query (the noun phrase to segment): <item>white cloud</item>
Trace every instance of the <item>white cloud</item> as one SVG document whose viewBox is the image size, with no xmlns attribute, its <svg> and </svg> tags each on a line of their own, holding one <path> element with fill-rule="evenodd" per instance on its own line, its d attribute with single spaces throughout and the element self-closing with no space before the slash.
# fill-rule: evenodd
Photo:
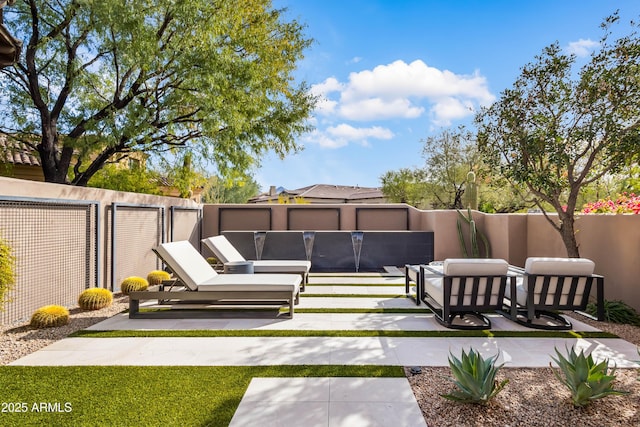
<svg viewBox="0 0 640 427">
<path fill-rule="evenodd" d="M 362 61 L 363 58 L 361 57 L 357 57 L 357 56 L 346 62 L 349 64 L 356 64 Z"/>
<path fill-rule="evenodd" d="M 432 114 L 432 119 L 442 124 L 453 118 L 460 118 L 473 114 L 473 108 L 469 109 L 465 106 L 488 105 L 496 99 L 488 89 L 486 79 L 477 72 L 470 75 L 456 74 L 450 71 L 430 67 L 421 60 L 417 60 L 408 64 L 399 60 L 389 64 L 377 66 L 371 70 L 367 70 L 351 73 L 347 82 L 342 83 L 333 77 L 312 87 L 313 93 L 321 93 L 326 100 L 319 104 L 318 114 L 333 115 L 342 119 L 364 121 L 399 118 L 404 119 L 412 119 L 420 117 L 428 107 Z M 453 101 L 466 107 L 455 114 L 450 113 Z M 461 115 L 462 110 L 467 113 Z"/>
<path fill-rule="evenodd" d="M 365 146 L 369 146 L 369 139 L 389 140 L 394 137 L 393 132 L 386 128 L 380 126 L 376 126 L 364 128 L 358 128 L 345 123 L 329 127 L 323 132 L 316 130 L 308 136 L 307 140 L 320 146 L 326 148 L 337 148 L 345 146 L 352 142 L 358 143 Z"/>
<path fill-rule="evenodd" d="M 578 57 L 587 57 L 596 48 L 600 45 L 599 42 L 593 41 L 589 39 L 580 39 L 577 41 L 569 43 L 566 49 L 569 54 L 574 54 Z"/>
</svg>

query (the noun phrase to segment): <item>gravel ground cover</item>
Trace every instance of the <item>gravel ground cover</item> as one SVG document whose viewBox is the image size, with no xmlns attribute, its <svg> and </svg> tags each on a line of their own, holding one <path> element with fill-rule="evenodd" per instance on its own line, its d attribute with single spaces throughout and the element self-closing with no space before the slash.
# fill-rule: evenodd
<svg viewBox="0 0 640 427">
<path fill-rule="evenodd" d="M 640 372 L 636 369 L 618 369 L 615 388 L 631 392 L 625 396 L 609 396 L 595 401 L 585 408 L 575 408 L 571 403 L 569 393 L 553 374 L 551 368 L 522 369 L 504 368 L 499 371 L 497 380 L 510 379 L 505 389 L 486 405 L 461 404 L 446 400 L 439 395 L 451 392 L 454 386 L 449 380 L 450 374 L 449 368 L 422 367 L 422 373 L 414 375 L 406 368 L 406 373 L 420 407 L 429 426 L 566 426 L 570 425 L 591 426 L 640 426 Z M 58 328 L 34 329 L 28 326 L 28 319 L 0 327 L 0 365 L 5 365 L 67 336 L 71 333 L 88 327 L 125 310 L 128 305 L 128 297 L 116 294 L 112 306 L 96 311 L 83 311 L 78 308 L 70 310 L 70 324 Z M 593 321 L 577 314 L 571 314 L 582 321 L 591 324 L 602 330 L 613 333 L 640 347 L 640 327 Z"/>
</svg>

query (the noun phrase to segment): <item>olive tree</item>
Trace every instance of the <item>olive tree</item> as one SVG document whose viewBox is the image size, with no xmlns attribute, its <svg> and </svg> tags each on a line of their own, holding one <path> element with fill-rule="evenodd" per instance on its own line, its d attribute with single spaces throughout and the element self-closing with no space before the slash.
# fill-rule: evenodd
<svg viewBox="0 0 640 427">
<path fill-rule="evenodd" d="M 305 83 L 296 83 L 293 77 L 296 65 L 311 42 L 303 33 L 304 26 L 296 21 L 284 21 L 283 10 L 273 8 L 270 0 L 244 0 L 240 2 L 221 0 L 18 0 L 13 7 L 5 10 L 5 23 L 24 44 L 23 54 L 16 65 L 0 70 L 0 100 L 3 112 L 0 116 L 0 131 L 26 144 L 39 154 L 45 181 L 83 185 L 104 165 L 135 152 L 160 153 L 192 150 L 200 158 L 213 160 L 221 172 L 231 168 L 242 170 L 254 167 L 265 152 L 272 151 L 282 156 L 299 149 L 295 137 L 309 129 L 307 119 L 316 102 Z"/>
<path fill-rule="evenodd" d="M 577 70 L 577 57 L 563 52 L 557 43 L 547 46 L 534 61 L 524 66 L 512 88 L 505 90 L 493 105 L 480 111 L 476 117 L 479 144 L 487 162 L 498 168 L 503 175 L 516 184 L 526 187 L 549 222 L 560 233 L 569 257 L 579 257 L 579 250 L 575 236 L 575 214 L 578 196 L 582 188 L 621 168 L 640 152 L 640 42 L 637 32 L 637 24 L 632 22 L 630 34 L 613 40 L 612 27 L 619 23 L 619 17 L 616 13 L 602 23 L 603 32 L 598 49 L 592 53 L 588 61 Z M 544 210 L 544 206 L 552 206 L 558 217 L 552 217 Z"/>
</svg>

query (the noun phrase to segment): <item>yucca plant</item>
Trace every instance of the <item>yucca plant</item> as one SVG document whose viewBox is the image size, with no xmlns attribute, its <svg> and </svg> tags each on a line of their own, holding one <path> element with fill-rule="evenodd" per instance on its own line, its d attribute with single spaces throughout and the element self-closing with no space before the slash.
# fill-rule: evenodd
<svg viewBox="0 0 640 427">
<path fill-rule="evenodd" d="M 613 389 L 613 382 L 616 378 L 615 373 L 616 369 L 614 366 L 609 373 L 608 359 L 596 364 L 593 359 L 592 355 L 585 356 L 582 349 L 578 355 L 573 346 L 567 352 L 566 358 L 555 348 L 557 358 L 551 356 L 554 362 L 559 366 L 559 370 L 563 372 L 563 376 L 559 375 L 558 370 L 553 369 L 554 374 L 558 379 L 562 383 L 571 391 L 573 406 L 586 406 L 592 401 L 612 394 L 619 395 L 628 394 L 628 392 Z"/>
<path fill-rule="evenodd" d="M 468 355 L 463 348 L 461 360 L 457 358 L 450 352 L 449 365 L 454 378 L 448 378 L 459 388 L 448 394 L 440 395 L 447 399 L 462 402 L 481 404 L 485 404 L 502 390 L 509 380 L 506 379 L 499 383 L 495 379 L 497 372 L 503 365 L 495 366 L 498 355 L 496 355 L 487 359 L 483 359 L 480 353 L 470 348 Z"/>
</svg>

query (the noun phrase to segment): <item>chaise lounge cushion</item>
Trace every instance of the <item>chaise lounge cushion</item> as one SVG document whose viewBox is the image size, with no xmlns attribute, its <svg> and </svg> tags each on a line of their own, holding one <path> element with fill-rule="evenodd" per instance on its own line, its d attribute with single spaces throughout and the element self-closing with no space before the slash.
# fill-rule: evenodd
<svg viewBox="0 0 640 427">
<path fill-rule="evenodd" d="M 537 277 L 534 288 L 534 304 L 539 305 L 553 305 L 555 296 L 559 281 L 558 277 L 565 276 L 582 276 L 577 283 L 575 296 L 573 301 L 569 301 L 570 282 L 564 284 L 559 302 L 562 305 L 580 305 L 583 298 L 586 281 L 586 277 L 590 276 L 594 273 L 595 263 L 589 259 L 583 258 L 563 258 L 541 257 L 530 257 L 526 259 L 525 268 L 525 276 L 518 276 L 516 289 L 518 304 L 525 306 L 527 303 L 528 290 L 525 282 L 526 275 L 555 276 L 550 278 L 549 283 L 548 292 L 545 301 L 541 301 L 544 277 Z M 506 297 L 510 298 L 510 289 L 507 287 Z"/>
<path fill-rule="evenodd" d="M 298 292 L 302 278 L 298 275 L 290 274 L 263 274 L 259 275 L 247 274 L 217 274 L 215 271 L 196 249 L 187 240 L 160 244 L 155 250 L 163 260 L 165 260 L 181 279 L 186 287 L 193 291 L 231 291 L 236 290 L 251 291 L 290 290 L 294 293 Z"/>
<path fill-rule="evenodd" d="M 305 274 L 309 273 L 311 266 L 311 262 L 303 260 L 253 260 L 254 273 L 288 273 Z M 215 255 L 222 263 L 247 261 L 228 240 L 224 235 L 218 235 L 201 240 Z"/>
<path fill-rule="evenodd" d="M 441 270 L 442 274 L 449 276 L 503 276 L 507 274 L 508 264 L 505 260 L 499 259 L 457 259 L 451 258 L 445 260 L 441 268 L 431 267 L 435 269 Z M 425 278 L 424 291 L 430 295 L 440 306 L 444 306 L 444 292 L 443 287 L 444 281 L 442 276 L 434 277 L 429 277 L 428 272 Z M 463 305 L 471 307 L 475 305 L 483 305 L 487 287 L 487 277 L 481 277 L 479 280 L 479 290 L 476 301 L 472 301 L 472 290 L 470 286 L 465 286 L 465 293 L 463 299 Z M 460 278 L 453 278 L 450 299 L 450 305 L 458 306 L 458 295 L 460 291 Z M 492 295 L 489 303 L 496 306 L 500 304 L 498 292 L 499 288 L 498 283 L 494 282 L 492 285 Z"/>
</svg>

